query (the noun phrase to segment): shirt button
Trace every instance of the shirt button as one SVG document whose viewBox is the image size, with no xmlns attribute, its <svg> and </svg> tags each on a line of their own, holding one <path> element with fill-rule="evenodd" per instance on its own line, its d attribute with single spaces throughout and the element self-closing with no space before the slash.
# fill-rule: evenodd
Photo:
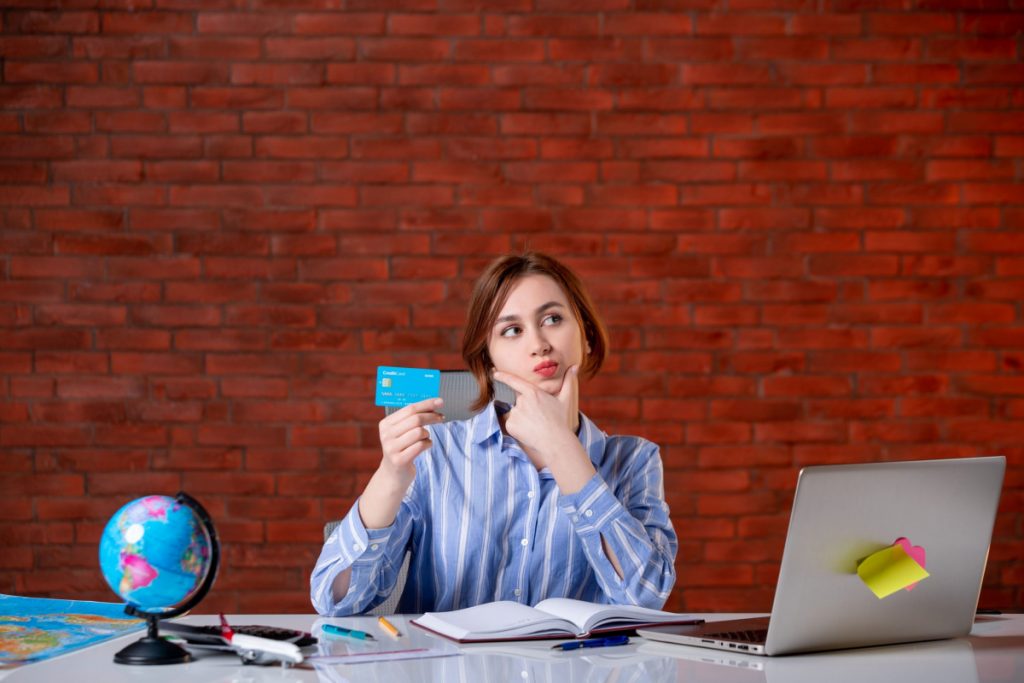
<svg viewBox="0 0 1024 683">
<path fill-rule="evenodd" d="M 584 512 L 585 516 L 589 518 L 593 516 L 593 511 L 589 509 Z"/>
<path fill-rule="evenodd" d="M 362 549 L 359 543 L 353 543 L 352 547 L 354 551 L 361 551 Z"/>
<path fill-rule="evenodd" d="M 573 515 L 572 518 L 573 522 L 578 522 L 579 520 L 579 519 L 578 515 Z"/>
<path fill-rule="evenodd" d="M 529 499 L 533 499 L 535 497 L 535 493 L 534 491 L 530 491 L 526 494 Z"/>
<path fill-rule="evenodd" d="M 518 588 L 513 591 L 515 596 L 518 597 L 521 595 L 521 589 Z"/>
<path fill-rule="evenodd" d="M 375 551 L 378 549 L 379 545 L 375 543 L 370 546 L 371 550 Z"/>
<path fill-rule="evenodd" d="M 528 539 L 524 538 L 522 539 L 521 540 L 521 545 L 523 546 L 527 546 L 528 544 Z"/>
</svg>

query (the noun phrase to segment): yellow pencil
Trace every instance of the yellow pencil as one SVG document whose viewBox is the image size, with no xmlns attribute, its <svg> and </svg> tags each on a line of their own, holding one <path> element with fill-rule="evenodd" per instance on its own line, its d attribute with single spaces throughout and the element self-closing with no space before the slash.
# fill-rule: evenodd
<svg viewBox="0 0 1024 683">
<path fill-rule="evenodd" d="M 378 620 L 379 625 L 393 637 L 396 638 L 400 638 L 401 634 L 395 626 L 391 623 L 384 617 L 380 616 Z"/>
</svg>

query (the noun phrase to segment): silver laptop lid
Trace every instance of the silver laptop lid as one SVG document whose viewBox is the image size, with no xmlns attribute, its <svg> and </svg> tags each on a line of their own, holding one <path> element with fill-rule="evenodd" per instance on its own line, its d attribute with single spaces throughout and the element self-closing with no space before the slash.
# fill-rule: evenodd
<svg viewBox="0 0 1024 683">
<path fill-rule="evenodd" d="M 965 636 L 971 628 L 982 582 L 1005 466 L 1005 457 L 974 458 L 807 467 L 800 471 L 765 648 L 770 655 Z M 910 591 L 900 590 L 883 599 L 877 598 L 856 574 L 858 561 L 902 538 L 925 549 L 928 576 Z"/>
</svg>

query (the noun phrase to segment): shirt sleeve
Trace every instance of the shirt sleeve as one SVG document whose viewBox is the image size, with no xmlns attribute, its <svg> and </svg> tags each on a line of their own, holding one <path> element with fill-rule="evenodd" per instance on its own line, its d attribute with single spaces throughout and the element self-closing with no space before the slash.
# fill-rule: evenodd
<svg viewBox="0 0 1024 683">
<path fill-rule="evenodd" d="M 617 493 L 613 493 L 608 483 L 598 473 L 577 493 L 559 496 L 559 505 L 571 522 L 604 594 L 605 602 L 616 604 L 631 604 L 660 609 L 668 598 L 675 581 L 674 563 L 678 547 L 678 540 L 669 517 L 669 510 L 664 498 L 663 468 L 657 446 L 644 440 L 635 451 L 623 454 L 622 477 L 616 484 Z M 623 571 L 623 577 L 619 577 L 602 546 L 602 537 L 618 560 Z"/>
<path fill-rule="evenodd" d="M 367 529 L 362 522 L 358 509 L 358 500 L 325 542 L 311 576 L 310 585 L 312 604 L 318 613 L 325 616 L 344 616 L 364 613 L 386 600 L 395 586 L 412 530 L 415 504 L 407 493 L 391 526 L 380 529 Z M 348 567 L 352 570 L 348 591 L 341 601 L 334 602 L 332 588 L 335 578 Z"/>
</svg>

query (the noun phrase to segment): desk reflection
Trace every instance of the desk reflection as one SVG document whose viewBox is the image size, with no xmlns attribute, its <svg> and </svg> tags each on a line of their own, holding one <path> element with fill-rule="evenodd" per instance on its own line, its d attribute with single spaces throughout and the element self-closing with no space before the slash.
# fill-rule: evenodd
<svg viewBox="0 0 1024 683">
<path fill-rule="evenodd" d="M 968 639 L 958 639 L 807 654 L 772 657 L 745 655 L 703 648 L 645 641 L 638 648 L 639 652 L 677 659 L 674 669 L 679 680 L 713 680 L 718 683 L 819 683 L 824 680 L 834 683 L 869 683 L 875 681 L 898 681 L 902 683 L 978 683 L 979 678 L 972 645 Z"/>
<path fill-rule="evenodd" d="M 403 634 L 398 640 L 374 631 L 377 642 L 369 643 L 341 638 L 320 637 L 319 652 L 326 655 L 419 648 L 443 648 L 462 653 L 451 657 L 344 665 L 315 665 L 320 681 L 332 683 L 391 683 L 398 681 L 460 683 L 504 683 L 511 681 L 545 683 L 567 683 L 571 681 L 586 681 L 590 683 L 668 683 L 675 680 L 676 660 L 661 654 L 640 652 L 636 639 L 630 645 L 582 651 L 563 652 L 550 649 L 554 641 L 469 644 L 458 646 L 409 624 L 407 617 L 390 618 Z M 366 626 L 366 620 L 329 619 L 316 621 L 313 634 L 321 637 L 320 624 L 327 622 L 347 627 Z"/>
</svg>

